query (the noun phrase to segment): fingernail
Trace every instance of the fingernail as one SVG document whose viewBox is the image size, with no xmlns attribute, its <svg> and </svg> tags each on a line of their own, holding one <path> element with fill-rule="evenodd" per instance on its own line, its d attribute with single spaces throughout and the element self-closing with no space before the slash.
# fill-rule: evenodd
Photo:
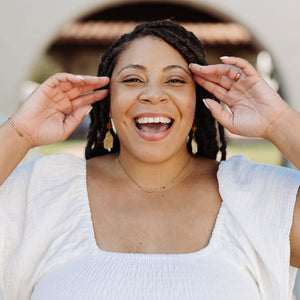
<svg viewBox="0 0 300 300">
<path fill-rule="evenodd" d="M 226 59 L 230 57 L 228 56 L 222 56 L 220 57 L 221 61 L 223 59 Z"/>
<path fill-rule="evenodd" d="M 86 113 L 87 116 L 91 111 L 93 108 L 92 106 L 91 106 Z"/>
<path fill-rule="evenodd" d="M 190 63 L 189 66 L 190 70 L 192 68 L 199 70 L 201 69 L 201 66 L 198 64 L 194 63 Z"/>
<path fill-rule="evenodd" d="M 229 112 L 230 115 L 233 116 L 233 114 L 229 106 L 225 104 L 222 105 L 224 105 L 224 109 L 228 112 Z"/>
<path fill-rule="evenodd" d="M 80 75 L 76 75 L 76 77 L 82 80 L 84 80 L 84 78 Z"/>
<path fill-rule="evenodd" d="M 204 104 L 208 110 L 209 109 L 210 109 L 208 105 L 206 100 L 208 99 L 202 99 Z"/>
</svg>

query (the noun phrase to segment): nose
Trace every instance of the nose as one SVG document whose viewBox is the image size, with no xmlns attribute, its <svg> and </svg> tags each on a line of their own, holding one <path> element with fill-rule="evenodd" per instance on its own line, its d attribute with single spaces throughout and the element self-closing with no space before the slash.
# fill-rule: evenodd
<svg viewBox="0 0 300 300">
<path fill-rule="evenodd" d="M 166 92 L 164 90 L 160 83 L 155 83 L 151 82 L 153 83 L 148 83 L 144 88 L 142 92 L 139 97 L 139 101 L 141 102 L 155 104 L 162 102 L 164 102 L 168 100 L 168 96 Z"/>
</svg>

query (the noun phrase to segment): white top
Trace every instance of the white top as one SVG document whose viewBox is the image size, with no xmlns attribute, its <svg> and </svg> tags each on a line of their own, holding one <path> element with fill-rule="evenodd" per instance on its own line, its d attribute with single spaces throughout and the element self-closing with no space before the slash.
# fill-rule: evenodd
<svg viewBox="0 0 300 300">
<path fill-rule="evenodd" d="M 13 174 L 0 188 L 0 289 L 5 300 L 32 300 L 121 299 L 173 299 L 224 299 L 236 300 L 277 299 L 285 300 L 290 299 L 297 269 L 289 267 L 289 236 L 295 199 L 300 182 L 300 172 L 284 168 L 251 163 L 243 156 L 235 156 L 220 164 L 218 175 L 220 194 L 223 200 L 209 244 L 203 249 L 189 254 L 154 254 L 120 253 L 104 251 L 98 248 L 94 236 L 86 185 L 86 160 L 66 154 L 58 154 L 38 158 L 29 164 L 17 168 Z"/>
</svg>

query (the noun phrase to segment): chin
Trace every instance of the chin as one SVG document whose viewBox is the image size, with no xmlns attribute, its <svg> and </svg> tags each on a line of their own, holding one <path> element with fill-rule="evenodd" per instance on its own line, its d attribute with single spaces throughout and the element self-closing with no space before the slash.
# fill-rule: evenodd
<svg viewBox="0 0 300 300">
<path fill-rule="evenodd" d="M 162 146 L 146 147 L 137 147 L 139 151 L 135 151 L 135 152 L 131 154 L 137 158 L 137 159 L 146 163 L 157 164 L 161 163 L 173 158 L 177 157 L 180 153 L 180 152 L 185 153 L 187 152 L 181 151 L 180 150 L 172 147 L 173 146 L 167 145 L 166 146 L 160 145 Z M 184 145 L 184 146 L 186 150 L 186 145 Z"/>
</svg>

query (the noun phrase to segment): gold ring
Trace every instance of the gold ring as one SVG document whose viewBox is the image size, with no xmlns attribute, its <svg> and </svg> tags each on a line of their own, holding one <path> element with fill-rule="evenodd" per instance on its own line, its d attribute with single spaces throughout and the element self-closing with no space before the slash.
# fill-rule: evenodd
<svg viewBox="0 0 300 300">
<path fill-rule="evenodd" d="M 242 74 L 242 70 L 240 69 L 239 69 L 237 74 L 236 75 L 234 79 L 234 81 L 238 81 L 240 78 Z"/>
</svg>

